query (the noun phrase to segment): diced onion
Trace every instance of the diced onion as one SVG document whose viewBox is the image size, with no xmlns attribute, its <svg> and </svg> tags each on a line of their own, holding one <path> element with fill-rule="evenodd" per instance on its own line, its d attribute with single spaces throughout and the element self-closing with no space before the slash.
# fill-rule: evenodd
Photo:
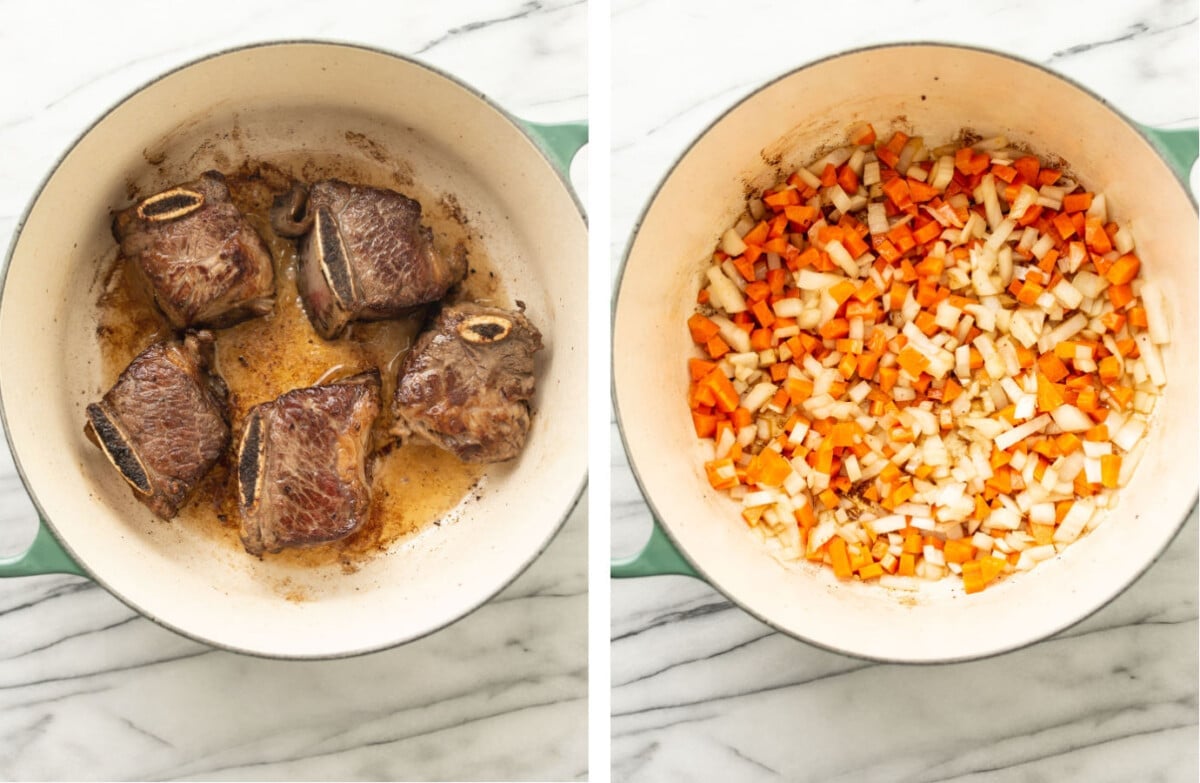
<svg viewBox="0 0 1200 783">
<path fill-rule="evenodd" d="M 710 293 L 715 302 L 726 312 L 733 314 L 746 311 L 747 307 L 743 295 L 731 281 L 724 275 L 719 267 L 711 266 L 706 272 L 710 285 Z"/>
<path fill-rule="evenodd" d="M 722 251 L 729 255 L 734 257 L 742 255 L 746 251 L 747 246 L 737 232 L 733 229 L 729 229 L 723 234 L 720 246 Z"/>
</svg>

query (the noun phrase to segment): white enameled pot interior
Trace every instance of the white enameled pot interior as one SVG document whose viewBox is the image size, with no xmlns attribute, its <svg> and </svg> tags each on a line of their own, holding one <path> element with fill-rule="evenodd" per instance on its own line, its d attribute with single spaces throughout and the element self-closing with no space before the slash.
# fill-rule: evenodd
<svg viewBox="0 0 1200 783">
<path fill-rule="evenodd" d="M 0 389 L 13 448 L 34 498 L 69 551 L 107 588 L 147 615 L 204 641 L 259 654 L 292 657 L 336 656 L 391 646 L 437 629 L 486 601 L 520 572 L 549 542 L 580 493 L 586 474 L 585 298 L 586 226 L 568 189 L 538 148 L 504 114 L 461 85 L 423 66 L 376 51 L 330 44 L 296 43 L 242 49 L 193 64 L 147 86 L 100 120 L 62 160 L 33 205 L 13 251 L 0 312 Z M 188 526 L 155 521 L 83 435 L 84 407 L 103 393 L 94 322 L 98 259 L 111 257 L 110 210 L 127 205 L 129 183 L 145 194 L 213 167 L 228 169 L 249 158 L 271 160 L 299 150 L 358 159 L 366 166 L 401 168 L 426 194 L 454 196 L 512 298 L 521 300 L 545 336 L 532 431 L 519 460 L 490 468 L 481 498 L 466 503 L 456 521 L 399 541 L 392 550 L 365 563 L 354 573 L 260 561 Z"/>
<path fill-rule="evenodd" d="M 976 657 L 1018 647 L 1062 629 L 1100 607 L 1133 581 L 1169 543 L 1195 500 L 1197 485 L 1197 394 L 1194 382 L 1197 338 L 1197 216 L 1185 190 L 1147 141 L 1116 113 L 1083 90 L 1036 67 L 994 53 L 938 45 L 912 45 L 863 50 L 816 63 L 764 87 L 726 115 L 697 141 L 671 172 L 645 214 L 626 261 L 614 320 L 614 379 L 619 419 L 631 462 L 652 509 L 682 551 L 712 584 L 754 615 L 795 636 L 850 654 L 897 661 L 942 661 Z M 895 127 L 923 137 L 930 146 L 947 142 L 966 127 L 987 137 L 1002 134 L 1042 154 L 1061 156 L 1089 189 L 1106 193 L 1112 214 L 1132 226 L 1145 275 L 1163 285 L 1171 318 L 1172 342 L 1164 353 L 1170 383 L 1157 412 L 1149 449 L 1120 501 L 1099 528 L 1053 559 L 970 597 L 949 579 L 912 593 L 835 579 L 830 569 L 807 563 L 781 565 L 741 523 L 737 504 L 708 487 L 701 465 L 707 454 L 693 432 L 687 406 L 686 358 L 695 354 L 685 325 L 719 234 L 744 210 L 746 192 L 767 186 L 827 148 L 844 143 L 846 127 L 859 120 L 871 121 L 883 137 Z"/>
</svg>

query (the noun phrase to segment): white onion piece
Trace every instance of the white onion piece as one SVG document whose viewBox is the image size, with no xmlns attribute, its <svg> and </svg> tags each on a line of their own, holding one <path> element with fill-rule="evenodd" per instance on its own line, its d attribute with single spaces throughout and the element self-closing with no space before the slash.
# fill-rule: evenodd
<svg viewBox="0 0 1200 783">
<path fill-rule="evenodd" d="M 1156 346 L 1170 342 L 1170 338 L 1162 290 L 1155 282 L 1145 281 L 1141 287 L 1141 297 L 1146 313 L 1148 328 L 1150 339 Z"/>
<path fill-rule="evenodd" d="M 1082 432 L 1091 428 L 1094 424 L 1090 417 L 1080 409 L 1070 404 L 1063 404 L 1050 413 L 1055 423 L 1064 432 Z"/>
<path fill-rule="evenodd" d="M 722 235 L 720 246 L 722 251 L 729 255 L 734 257 L 742 255 L 746 251 L 747 246 L 740 236 L 735 230 L 731 228 Z"/>
<path fill-rule="evenodd" d="M 710 295 L 716 304 L 727 313 L 734 314 L 746 311 L 747 307 L 745 300 L 741 292 L 723 273 L 718 266 L 710 266 L 706 273 L 710 284 Z"/>
</svg>

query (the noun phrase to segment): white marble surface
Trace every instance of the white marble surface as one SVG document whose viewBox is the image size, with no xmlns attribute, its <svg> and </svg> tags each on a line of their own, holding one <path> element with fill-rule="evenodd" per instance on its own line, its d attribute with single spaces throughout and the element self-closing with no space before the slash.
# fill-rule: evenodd
<svg viewBox="0 0 1200 783">
<path fill-rule="evenodd" d="M 496 600 L 444 632 L 399 649 L 345 661 L 305 663 L 258 660 L 209 649 L 149 623 L 90 582 L 70 576 L 0 580 L 0 779 L 577 779 L 587 775 L 586 499 L 544 556 Z M 443 3 L 206 2 L 192 11 L 181 4 L 145 2 L 99 3 L 25 2 L 0 3 L 0 242 L 7 246 L 15 221 L 53 161 L 93 118 L 143 82 L 192 58 L 238 44 L 269 39 L 315 37 L 364 43 L 419 56 L 471 83 L 521 117 L 545 121 L 578 120 L 586 115 L 586 8 L 582 2 L 503 0 Z M 5 451 L 0 447 L 0 553 L 16 553 L 32 535 L 34 515 Z"/>
<path fill-rule="evenodd" d="M 1085 622 L 1042 644 L 991 660 L 946 666 L 908 667 L 877 665 L 815 649 L 776 633 L 731 605 L 704 583 L 677 576 L 616 582 L 612 594 L 613 779 L 621 781 L 853 781 L 857 783 L 935 781 L 1197 781 L 1197 521 L 1194 514 L 1162 560 L 1118 600 Z M 683 8 L 667 0 L 623 0 L 613 8 L 613 265 L 619 263 L 632 224 L 671 162 L 712 119 L 762 82 L 812 59 L 860 45 L 902 40 L 941 40 L 995 47 L 1043 63 L 1083 83 L 1141 122 L 1168 127 L 1197 126 L 1197 2 L 1084 3 L 1019 0 L 829 3 L 753 2 Z M 648 533 L 650 517 L 631 475 L 613 427 L 613 554 L 633 552 Z"/>
</svg>

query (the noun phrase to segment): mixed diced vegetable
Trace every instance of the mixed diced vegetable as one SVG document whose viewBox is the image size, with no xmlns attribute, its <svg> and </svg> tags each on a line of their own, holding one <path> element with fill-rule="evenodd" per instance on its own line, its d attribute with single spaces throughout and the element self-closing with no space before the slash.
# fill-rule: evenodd
<svg viewBox="0 0 1200 783">
<path fill-rule="evenodd" d="M 898 130 L 884 143 L 866 123 L 851 128 L 848 145 L 830 152 L 748 203 L 747 214 L 721 236 L 687 327 L 701 354 L 689 359 L 691 413 L 698 437 L 711 440 L 713 454 L 704 467 L 710 484 L 741 502 L 743 519 L 783 559 L 825 562 L 840 579 L 874 580 L 906 590 L 954 574 L 974 593 L 1012 571 L 1030 569 L 1099 524 L 1137 463 L 1165 373 L 1160 348 L 1169 341 L 1168 319 L 1160 287 L 1143 279 L 1131 229 L 1111 219 L 1105 195 L 1088 191 L 1060 170 L 998 138 L 932 148 Z"/>
</svg>

